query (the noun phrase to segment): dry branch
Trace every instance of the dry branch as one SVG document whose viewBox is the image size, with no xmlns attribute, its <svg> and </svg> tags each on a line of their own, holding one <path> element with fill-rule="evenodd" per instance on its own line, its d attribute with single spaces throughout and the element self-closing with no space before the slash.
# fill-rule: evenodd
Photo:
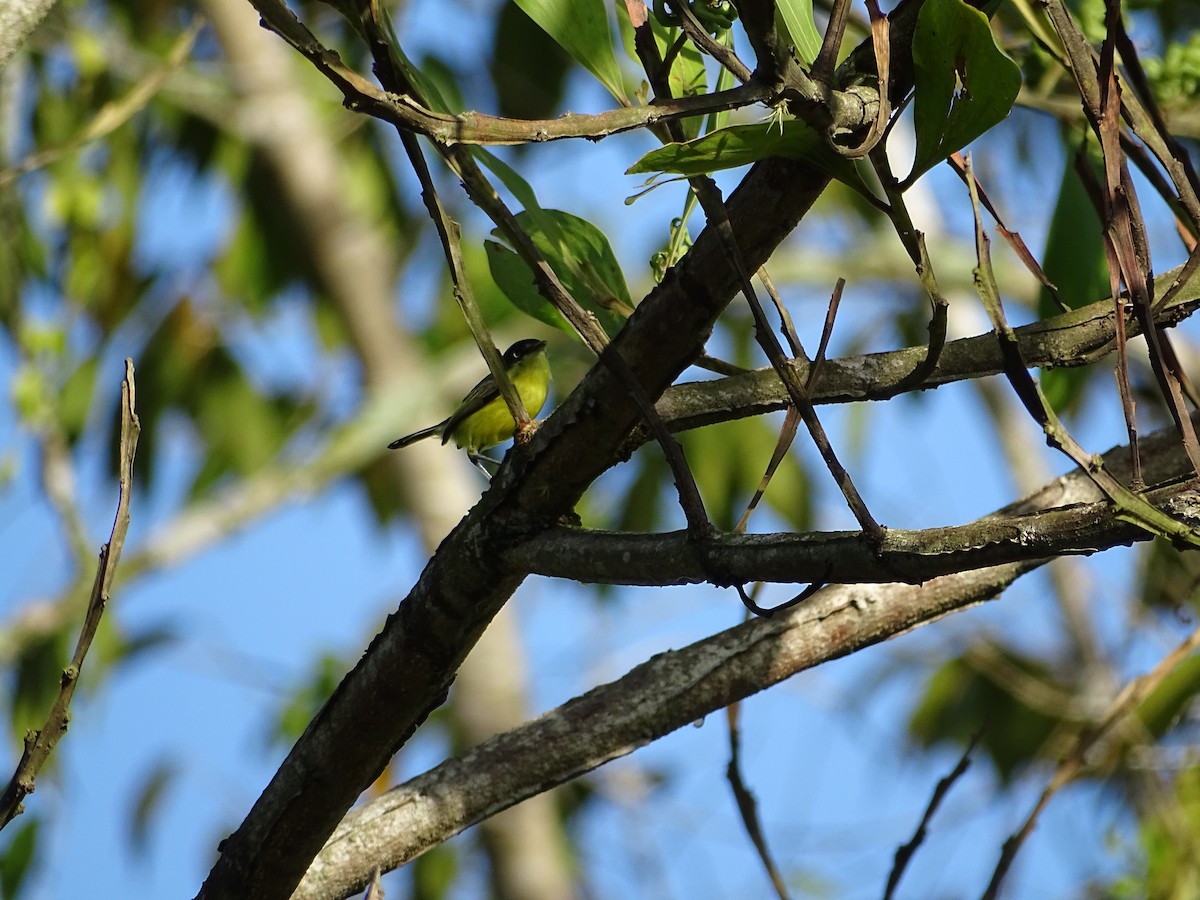
<svg viewBox="0 0 1200 900">
<path fill-rule="evenodd" d="M 125 359 L 125 378 L 121 386 L 121 417 L 118 506 L 108 542 L 101 546 L 96 574 L 80 634 L 70 663 L 63 671 L 58 693 L 43 728 L 26 733 L 23 753 L 10 782 L 0 799 L 0 828 L 22 812 L 24 798 L 35 790 L 36 777 L 69 726 L 69 707 L 79 680 L 83 664 L 99 626 L 110 592 L 129 526 L 133 468 L 140 427 L 135 406 L 136 395 L 132 360 Z"/>
</svg>

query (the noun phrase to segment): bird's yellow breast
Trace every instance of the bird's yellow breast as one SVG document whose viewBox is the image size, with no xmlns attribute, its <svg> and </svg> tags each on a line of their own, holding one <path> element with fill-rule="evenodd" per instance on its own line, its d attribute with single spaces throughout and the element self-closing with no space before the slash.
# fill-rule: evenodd
<svg viewBox="0 0 1200 900">
<path fill-rule="evenodd" d="M 457 425 L 452 434 L 456 446 L 474 454 L 514 437 L 515 422 L 506 405 L 502 396 L 498 396 Z M 544 353 L 537 353 L 532 357 L 517 364 L 508 374 L 530 416 L 536 416 L 546 401 L 549 383 L 549 365 Z"/>
</svg>

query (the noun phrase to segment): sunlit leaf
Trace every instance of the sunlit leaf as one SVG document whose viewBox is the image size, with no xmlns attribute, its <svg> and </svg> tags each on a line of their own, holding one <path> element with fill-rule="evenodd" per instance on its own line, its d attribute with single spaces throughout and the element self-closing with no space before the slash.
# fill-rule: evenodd
<svg viewBox="0 0 1200 900">
<path fill-rule="evenodd" d="M 816 59 L 822 44 L 822 36 L 815 26 L 811 0 L 777 0 L 776 11 L 788 34 L 798 56 L 803 63 L 810 64 Z"/>
<path fill-rule="evenodd" d="M 519 213 L 516 219 L 566 288 L 579 303 L 613 325 L 618 324 L 632 309 L 632 301 L 623 273 L 606 236 L 587 220 L 563 211 L 534 208 Z M 488 260 L 494 280 L 516 306 L 528 314 L 552 326 L 571 332 L 570 327 L 558 312 L 537 290 L 532 271 L 509 248 L 487 241 Z M 492 235 L 502 236 L 497 228 Z"/>
<path fill-rule="evenodd" d="M 516 0 L 517 4 L 564 49 L 597 78 L 617 100 L 625 100 L 625 92 L 620 72 L 613 51 L 609 21 L 604 0 Z"/>
<path fill-rule="evenodd" d="M 913 38 L 915 157 L 911 181 L 1005 119 L 1011 110 L 1021 84 L 1021 74 L 1016 64 L 997 46 L 987 16 L 960 0 L 928 0 L 921 8 Z"/>
<path fill-rule="evenodd" d="M 827 147 L 822 137 L 798 119 L 781 122 L 767 122 L 723 128 L 686 143 L 672 143 L 647 153 L 627 170 L 627 174 L 651 173 L 656 172 L 693 176 L 747 165 L 769 157 L 780 157 L 805 161 L 818 170 L 870 197 L 870 190 L 853 163 Z"/>
</svg>

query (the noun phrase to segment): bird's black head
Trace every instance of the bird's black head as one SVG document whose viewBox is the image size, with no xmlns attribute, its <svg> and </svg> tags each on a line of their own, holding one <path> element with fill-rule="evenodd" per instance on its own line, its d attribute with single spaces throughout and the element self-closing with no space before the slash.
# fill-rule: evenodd
<svg viewBox="0 0 1200 900">
<path fill-rule="evenodd" d="M 509 368 L 521 359 L 528 357 L 545 348 L 547 341 L 535 339 L 523 339 L 511 345 L 503 355 L 503 361 L 505 368 Z"/>
</svg>

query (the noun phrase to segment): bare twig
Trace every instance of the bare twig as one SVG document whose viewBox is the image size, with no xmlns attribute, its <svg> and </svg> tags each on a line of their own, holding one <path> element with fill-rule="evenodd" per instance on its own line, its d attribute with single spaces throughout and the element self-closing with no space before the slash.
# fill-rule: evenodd
<svg viewBox="0 0 1200 900">
<path fill-rule="evenodd" d="M 1066 308 L 1058 298 L 1058 290 L 1045 273 L 1036 258 L 1025 243 L 1019 232 L 1013 231 L 1007 228 L 1004 221 L 976 177 L 976 190 L 981 204 L 993 218 L 999 231 L 1018 258 L 1043 288 L 1048 291 L 1065 312 Z M 965 183 L 967 176 L 964 157 L 961 152 L 955 152 L 946 161 Z"/>
<path fill-rule="evenodd" d="M 710 178 L 693 178 L 693 186 L 709 221 L 716 229 L 739 277 L 743 291 L 755 322 L 756 338 L 785 386 L 789 395 L 825 463 L 864 533 L 872 541 L 881 541 L 885 530 L 872 516 L 848 472 L 839 461 L 817 416 L 813 404 L 795 370 L 790 366 L 758 300 L 731 226 L 719 188 Z"/>
<path fill-rule="evenodd" d="M 828 85 L 831 82 L 840 48 L 843 40 L 848 16 L 854 0 L 833 0 L 828 22 L 820 50 L 810 69 L 810 76 L 815 80 Z"/>
<path fill-rule="evenodd" d="M 1066 51 L 1086 117 L 1100 141 L 1104 160 L 1104 190 L 1101 197 L 1102 219 L 1106 224 L 1104 237 L 1118 263 L 1120 275 L 1129 290 L 1133 311 L 1142 325 L 1155 378 L 1195 469 L 1200 473 L 1200 442 L 1186 413 L 1178 361 L 1165 333 L 1152 324 L 1154 300 L 1149 248 L 1133 182 L 1120 146 L 1121 117 L 1143 111 L 1140 106 L 1135 110 L 1123 100 L 1115 62 L 1117 33 L 1122 29 L 1119 3 L 1106 1 L 1106 36 L 1099 59 L 1060 0 L 1048 0 L 1046 9 Z M 1182 200 L 1193 195 L 1190 180 L 1180 173 L 1175 179 Z M 1178 163 L 1167 150 L 1158 156 L 1166 168 L 1179 172 Z M 1139 133 L 1149 141 L 1158 134 L 1150 126 Z M 1194 214 L 1200 210 L 1199 203 L 1188 210 Z"/>
<path fill-rule="evenodd" d="M 827 357 L 828 348 L 844 288 L 846 283 L 844 278 L 839 277 L 831 294 L 816 355 L 813 360 L 808 376 L 805 382 L 805 393 L 811 397 L 814 389 L 818 382 L 823 363 Z"/>
<path fill-rule="evenodd" d="M 749 518 L 761 500 L 770 482 L 794 441 L 800 418 L 796 408 L 794 404 L 788 406 L 784 422 L 772 453 L 759 484 L 734 529 L 738 533 L 745 533 Z M 771 299 L 780 317 L 780 324 L 794 359 L 807 359 L 806 355 L 789 313 L 766 268 L 761 267 L 758 276 Z M 806 393 L 812 382 L 812 369 L 806 385 Z"/>
<path fill-rule="evenodd" d="M 713 38 L 699 21 L 687 3 L 681 2 L 676 4 L 681 26 L 688 38 L 701 50 L 714 58 L 721 66 L 732 74 L 743 84 L 749 83 L 752 76 L 750 69 L 741 61 L 730 47 L 725 46 Z M 663 100 L 670 100 L 664 96 Z"/>
<path fill-rule="evenodd" d="M 740 703 L 735 703 L 726 707 L 730 752 L 726 773 L 740 815 L 747 834 L 759 857 L 778 900 L 788 900 L 789 895 L 783 878 L 771 854 L 759 819 L 756 800 L 745 784 L 741 774 Z"/>
<path fill-rule="evenodd" d="M 514 421 L 518 435 L 529 425 L 530 417 L 522 399 L 505 371 L 504 365 L 473 295 L 462 256 L 460 227 L 449 216 L 439 197 L 416 136 L 400 129 L 399 134 L 402 144 L 422 188 L 422 196 L 439 236 L 450 273 L 455 297 L 463 316 Z"/>
<path fill-rule="evenodd" d="M 897 849 L 883 895 L 884 900 L 889 900 L 894 896 L 895 890 L 908 864 L 919 847 L 924 841 L 929 823 L 952 786 L 969 768 L 971 755 L 982 734 L 982 730 L 973 735 L 954 769 L 939 781 L 935 788 L 925 811 L 911 839 Z"/>
<path fill-rule="evenodd" d="M 925 358 L 917 365 L 903 382 L 905 389 L 912 389 L 923 385 L 938 366 L 945 343 L 948 319 L 948 304 L 941 292 L 927 250 L 922 233 L 917 230 L 908 211 L 903 195 L 903 190 L 893 172 L 884 146 L 878 145 L 870 155 L 870 160 L 880 180 L 889 201 L 889 216 L 898 237 L 916 268 L 916 272 L 931 304 L 931 318 L 928 325 L 929 341 Z"/>
<path fill-rule="evenodd" d="M 24 740 L 24 751 L 12 778 L 0 799 L 0 828 L 22 812 L 24 798 L 34 791 L 37 776 L 60 739 L 65 735 L 69 721 L 68 710 L 79 679 L 82 667 L 103 615 L 124 543 L 130 519 L 129 509 L 132 489 L 133 469 L 140 426 L 136 411 L 133 361 L 126 358 L 124 379 L 121 388 L 121 413 L 119 494 L 117 510 L 108 542 L 101 546 L 96 574 L 80 634 L 70 664 L 64 669 L 58 694 L 42 729 L 28 732 Z"/>
</svg>

